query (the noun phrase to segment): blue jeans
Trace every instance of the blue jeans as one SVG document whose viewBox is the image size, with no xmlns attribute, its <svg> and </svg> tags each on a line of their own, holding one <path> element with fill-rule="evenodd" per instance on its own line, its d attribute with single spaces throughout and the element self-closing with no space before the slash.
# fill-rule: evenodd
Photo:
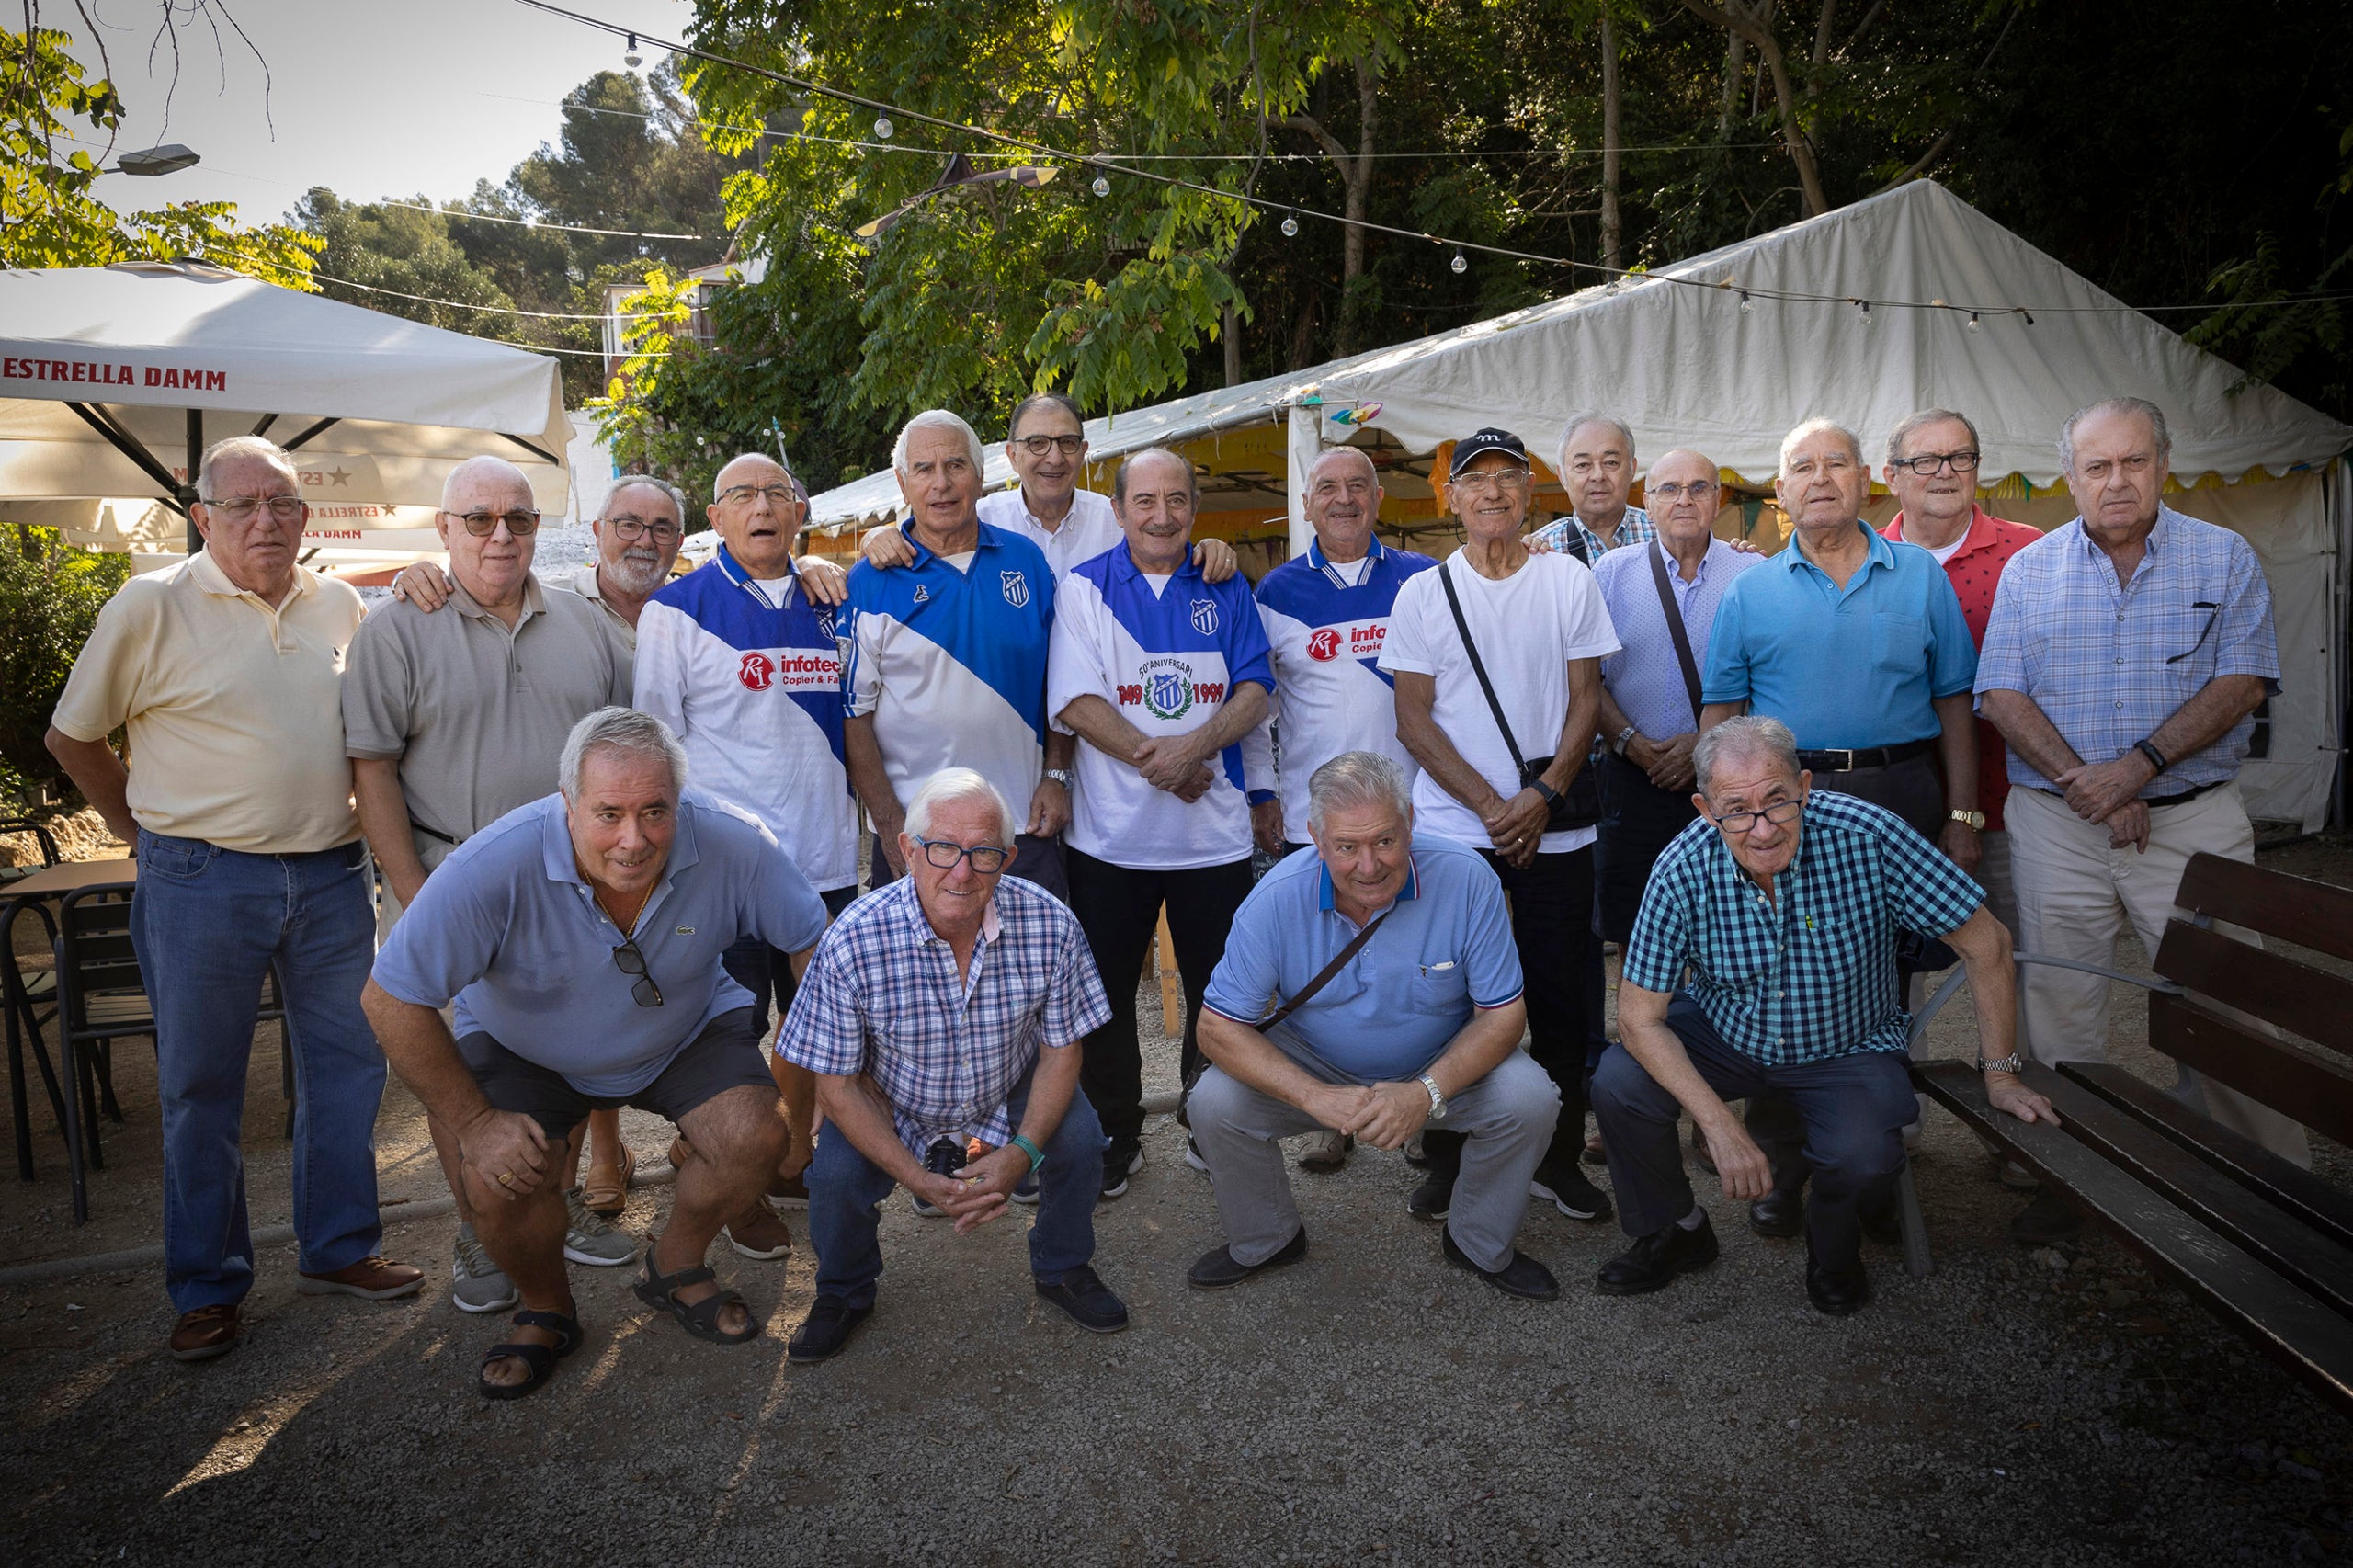
<svg viewBox="0 0 2353 1568">
<path fill-rule="evenodd" d="M 823 1127 L 806 1178 L 810 1195 L 809 1233 L 817 1255 L 816 1292 L 843 1299 L 855 1309 L 871 1307 L 882 1266 L 878 1238 L 879 1208 L 896 1184 L 829 1121 Z M 1101 1187 L 1103 1138 L 1096 1113 L 1083 1092 L 1074 1088 L 1069 1108 L 1043 1148 L 1045 1162 L 1039 1173 L 1041 1198 L 1029 1240 L 1033 1275 L 1040 1284 L 1060 1284 L 1069 1271 L 1090 1263 L 1095 1244 L 1092 1217 Z M 1029 1092 L 1035 1067 L 1016 1087 L 1008 1102 L 1008 1116 L 1017 1131 Z"/>
<path fill-rule="evenodd" d="M 1696 1001 L 1680 993 L 1671 1001 L 1665 1022 L 1681 1041 L 1693 1066 L 1715 1095 L 1726 1100 L 1768 1096 L 1788 1102 L 1803 1127 L 1803 1156 L 1813 1173 L 1813 1195 L 1805 1210 L 1810 1254 L 1829 1267 L 1844 1267 L 1857 1256 L 1861 1238 L 1858 1203 L 1868 1190 L 1901 1170 L 1905 1157 L 1900 1131 L 1918 1114 L 1902 1051 L 1859 1051 L 1790 1066 L 1768 1066 L 1725 1044 Z M 1610 1047 L 1595 1075 L 1594 1105 L 1623 1227 L 1634 1238 L 1656 1233 L 1690 1213 L 1694 1200 L 1677 1131 L 1681 1107 L 1620 1044 Z"/>
<path fill-rule="evenodd" d="M 297 1097 L 292 1158 L 293 1220 L 303 1273 L 333 1273 L 377 1252 L 381 1239 L 373 1134 L 388 1069 L 359 1005 L 373 960 L 373 923 L 363 846 L 286 856 L 253 855 L 142 830 L 131 937 L 157 1023 L 158 1079 L 164 1127 L 165 1280 L 176 1312 L 240 1301 L 251 1288 L 254 1267 L 240 1143 L 247 1071 L 264 979 L 273 959 L 284 976 Z"/>
</svg>

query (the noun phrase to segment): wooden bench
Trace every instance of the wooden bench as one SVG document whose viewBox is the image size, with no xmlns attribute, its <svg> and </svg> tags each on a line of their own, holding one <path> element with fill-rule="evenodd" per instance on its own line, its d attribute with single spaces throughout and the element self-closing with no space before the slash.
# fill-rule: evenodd
<svg viewBox="0 0 2353 1568">
<path fill-rule="evenodd" d="M 2025 1124 L 1989 1108 L 1981 1075 L 1959 1061 L 1915 1062 L 1915 1083 L 2092 1221 L 2107 1229 L 2342 1410 L 2353 1415 L 2353 1196 L 2206 1118 L 2123 1069 L 2102 1063 L 2029 1064 L 2024 1081 L 2053 1102 L 2063 1125 Z M 2118 975 L 2149 990 L 2149 1043 L 2157 1050 L 2336 1140 L 2353 1142 L 2353 981 L 2214 928 L 2218 921 L 2353 962 L 2353 892 L 2202 854 L 2190 860 L 2176 902 L 2190 915 L 2170 921 L 2154 961 L 2158 982 Z M 2277 1039 L 2216 1009 L 2215 1002 L 2286 1032 Z M 1926 1266 L 1925 1235 L 1908 1235 L 1917 1273 Z M 1958 987 L 1958 973 L 1938 991 L 1939 1003 Z"/>
</svg>

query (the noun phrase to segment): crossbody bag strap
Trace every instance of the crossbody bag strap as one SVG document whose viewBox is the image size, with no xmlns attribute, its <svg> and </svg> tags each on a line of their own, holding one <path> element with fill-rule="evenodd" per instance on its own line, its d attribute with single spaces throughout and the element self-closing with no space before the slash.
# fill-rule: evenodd
<svg viewBox="0 0 2353 1568">
<path fill-rule="evenodd" d="M 1440 564 L 1441 583 L 1456 625 L 1475 675 L 1514 762 L 1516 778 L 1525 774 L 1525 761 L 1475 644 L 1450 576 L 1448 562 Z"/>
<path fill-rule="evenodd" d="M 1696 725 L 1700 718 L 1702 687 L 1684 621 L 1676 600 L 1663 556 L 1663 547 L 1654 540 L 1644 548 L 1663 613 L 1677 655 Z"/>
<path fill-rule="evenodd" d="M 1352 960 L 1394 908 L 1393 904 L 1362 927 L 1331 961 L 1299 991 L 1256 1026 L 1262 1033 L 1279 1024 L 1328 984 Z"/>
</svg>

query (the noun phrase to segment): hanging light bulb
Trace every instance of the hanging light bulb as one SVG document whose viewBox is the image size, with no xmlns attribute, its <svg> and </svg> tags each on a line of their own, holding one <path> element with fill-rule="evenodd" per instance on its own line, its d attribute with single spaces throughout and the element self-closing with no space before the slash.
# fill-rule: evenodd
<svg viewBox="0 0 2353 1568">
<path fill-rule="evenodd" d="M 1967 328 L 1972 332 L 1981 330 L 1979 312 L 1972 311 L 1968 314 Z"/>
<path fill-rule="evenodd" d="M 1450 270 L 1460 276 L 1467 271 L 1468 262 L 1463 254 L 1458 249 L 1449 262 Z"/>
<path fill-rule="evenodd" d="M 874 123 L 874 133 L 879 140 L 888 141 L 893 136 L 894 129 L 892 121 L 886 116 L 878 118 Z"/>
<path fill-rule="evenodd" d="M 632 68 L 640 66 L 643 62 L 635 35 L 632 31 L 628 35 L 624 61 L 626 65 Z"/>
<path fill-rule="evenodd" d="M 1870 326 L 1873 321 L 1870 304 L 1869 301 L 1858 301 L 1861 324 L 1867 328 Z"/>
<path fill-rule="evenodd" d="M 1287 237 L 1294 237 L 1298 234 L 1300 226 L 1294 210 L 1287 211 L 1280 224 L 1281 233 Z"/>
<path fill-rule="evenodd" d="M 1751 295 L 1745 290 L 1740 292 L 1740 311 L 1745 316 L 1753 313 L 1753 301 Z"/>
<path fill-rule="evenodd" d="M 1107 198 L 1110 192 L 1110 184 L 1107 176 L 1098 174 L 1092 182 L 1091 189 L 1097 198 Z"/>
</svg>

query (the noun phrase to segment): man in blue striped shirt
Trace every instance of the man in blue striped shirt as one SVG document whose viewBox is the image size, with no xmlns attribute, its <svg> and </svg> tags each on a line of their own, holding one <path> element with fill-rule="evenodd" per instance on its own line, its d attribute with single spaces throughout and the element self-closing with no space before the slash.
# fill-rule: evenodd
<svg viewBox="0 0 2353 1568">
<path fill-rule="evenodd" d="M 2260 563 L 2245 538 L 2163 506 L 2170 438 L 2160 409 L 2135 397 L 2096 403 L 2069 419 L 2060 441 L 2061 464 L 2081 516 L 2012 557 L 1998 586 L 1976 681 L 1980 709 L 2008 741 L 2009 814 L 2021 949 L 2108 968 L 2125 919 L 2154 953 L 2189 857 L 2201 851 L 2251 862 L 2253 832 L 2234 780 L 2249 746 L 2255 708 L 2279 688 L 2279 666 L 2268 591 Z M 2105 1059 L 2109 1023 L 2108 982 L 2098 975 L 2037 965 L 2023 979 L 2029 1049 L 2043 1062 Z M 2290 1159 L 2310 1160 L 2304 1133 L 2292 1120 L 2184 1068 L 2176 1093 L 2194 1108 Z M 2013 1228 L 2020 1241 L 2045 1241 L 2075 1228 L 2072 1211 L 2046 1192 Z"/>
<path fill-rule="evenodd" d="M 2010 940 L 1970 879 L 1885 809 L 1841 793 L 1812 792 L 1789 728 L 1773 719 L 1741 716 L 1711 728 L 1695 746 L 1697 821 L 1661 855 L 1626 953 L 1618 1016 L 1623 1042 L 1605 1054 L 1592 1090 L 1623 1226 L 1635 1244 L 1602 1267 L 1598 1290 L 1616 1296 L 1654 1291 L 1718 1256 L 1705 1212 L 1695 1205 L 1677 1138 L 1677 1116 L 1687 1111 L 1704 1135 L 1728 1199 L 1756 1201 L 1772 1189 L 1772 1164 L 1724 1102 L 1766 1094 L 1793 1105 L 1813 1182 L 1805 1217 L 1808 1296 L 1826 1315 L 1851 1313 L 1870 1297 L 1860 1250 L 1863 1199 L 1881 1195 L 1905 1158 L 1900 1130 L 1917 1115 L 1905 1062 L 1907 1022 L 1898 986 L 1893 937 L 1899 927 L 1945 938 L 1967 963 L 1991 1104 L 2025 1120 L 2053 1119 L 2048 1102 L 2018 1083 Z"/>
</svg>

